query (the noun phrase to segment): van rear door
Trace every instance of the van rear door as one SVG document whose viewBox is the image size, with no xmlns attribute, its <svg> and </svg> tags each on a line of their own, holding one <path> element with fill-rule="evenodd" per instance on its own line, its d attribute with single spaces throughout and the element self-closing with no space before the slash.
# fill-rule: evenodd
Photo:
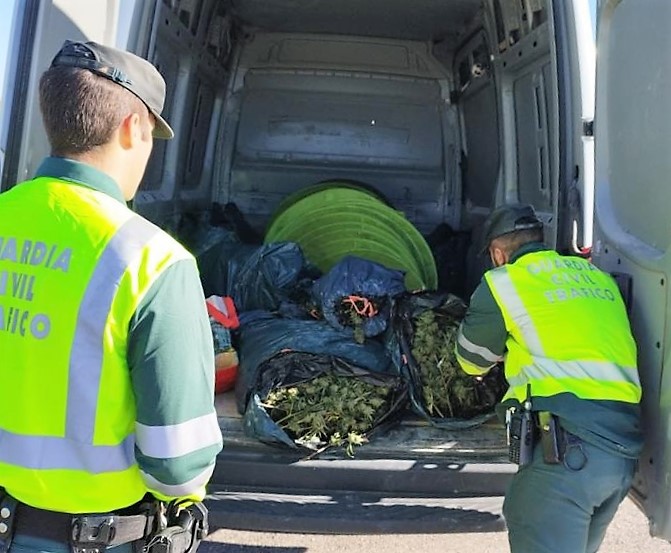
<svg viewBox="0 0 671 553">
<path fill-rule="evenodd" d="M 4 102 L 6 109 L 2 122 L 0 137 L 0 149 L 5 151 L 5 162 L 2 168 L 1 190 L 5 190 L 17 182 L 31 178 L 41 161 L 49 152 L 49 147 L 42 123 L 39 109 L 38 88 L 40 75 L 49 65 L 65 39 L 76 40 L 90 40 L 109 45 L 125 48 L 128 43 L 132 22 L 154 9 L 154 2 L 140 2 L 136 0 L 96 0 L 96 8 L 92 9 L 90 0 L 28 0 L 16 2 L 13 40 L 10 50 Z"/>
<path fill-rule="evenodd" d="M 650 518 L 652 535 L 671 539 L 671 376 L 671 331 L 668 287 L 671 270 L 671 225 L 669 221 L 671 160 L 671 103 L 668 98 L 671 84 L 671 4 L 667 0 L 599 1 L 599 17 L 597 31 L 597 52 L 595 136 L 596 157 L 595 220 L 593 259 L 598 265 L 616 276 L 630 308 L 630 317 L 639 352 L 639 370 L 643 387 L 643 406 L 646 443 L 632 493 L 634 499 Z"/>
<path fill-rule="evenodd" d="M 559 184 L 558 201 L 555 205 L 557 216 L 557 241 L 555 245 L 560 249 L 580 254 L 587 254 L 592 246 L 593 232 L 594 144 L 593 131 L 595 80 L 595 48 L 592 21 L 588 2 L 584 0 L 553 1 L 553 30 L 558 79 L 558 100 Z M 538 203 L 534 198 L 534 206 Z"/>
</svg>

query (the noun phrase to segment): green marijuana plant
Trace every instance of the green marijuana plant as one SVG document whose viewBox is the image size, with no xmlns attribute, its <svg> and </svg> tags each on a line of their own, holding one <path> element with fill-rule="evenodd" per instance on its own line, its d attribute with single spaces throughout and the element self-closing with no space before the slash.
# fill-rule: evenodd
<svg viewBox="0 0 671 553">
<path fill-rule="evenodd" d="M 354 456 L 354 447 L 366 442 L 365 435 L 387 408 L 390 389 L 385 386 L 379 386 L 368 383 L 359 378 L 324 374 L 315 378 L 289 387 L 277 388 L 270 392 L 262 403 L 276 423 L 289 433 L 296 443 L 314 449 L 324 446 L 343 446 L 348 456 Z"/>
<path fill-rule="evenodd" d="M 498 389 L 493 393 L 485 392 L 488 383 L 481 382 L 463 372 L 456 359 L 455 348 L 460 321 L 438 311 L 428 310 L 414 319 L 415 329 L 411 352 L 420 370 L 421 382 L 421 389 L 425 407 L 430 416 L 444 418 L 467 418 L 490 409 L 501 396 Z"/>
</svg>

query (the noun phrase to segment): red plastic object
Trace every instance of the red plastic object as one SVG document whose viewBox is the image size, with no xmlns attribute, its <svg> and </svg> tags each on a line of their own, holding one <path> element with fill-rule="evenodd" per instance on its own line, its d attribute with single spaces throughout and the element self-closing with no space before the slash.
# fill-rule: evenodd
<svg viewBox="0 0 671 553">
<path fill-rule="evenodd" d="M 234 365 L 229 367 L 216 369 L 215 376 L 215 393 L 222 393 L 234 388 L 238 370 L 238 365 Z"/>
</svg>

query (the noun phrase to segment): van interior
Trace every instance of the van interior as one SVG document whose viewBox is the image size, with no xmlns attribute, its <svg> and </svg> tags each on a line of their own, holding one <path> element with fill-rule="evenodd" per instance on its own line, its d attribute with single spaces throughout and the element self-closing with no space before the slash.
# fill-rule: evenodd
<svg viewBox="0 0 671 553">
<path fill-rule="evenodd" d="M 582 190 L 588 184 L 583 165 L 581 138 L 584 132 L 579 82 L 567 77 L 575 60 L 573 3 L 540 0 L 160 0 L 153 2 L 132 2 L 132 11 L 108 26 L 77 11 L 75 2 L 53 2 L 47 15 L 35 8 L 28 16 L 59 31 L 25 52 L 44 69 L 64 38 L 113 41 L 153 61 L 168 83 L 164 115 L 176 132 L 172 141 L 157 141 L 133 208 L 179 238 L 186 218 L 208 222 L 214 205 L 234 204 L 247 222 L 262 237 L 279 204 L 290 195 L 324 181 L 359 182 L 380 194 L 426 237 L 443 227 L 465 238 L 458 279 L 449 281 L 455 293 L 467 300 L 490 262 L 479 254 L 481 224 L 493 206 L 508 200 L 532 203 L 545 223 L 547 244 L 577 254 L 592 239 L 584 214 L 592 209 Z M 443 484 L 454 496 L 502 495 L 514 467 L 508 464 L 504 428 L 495 418 L 477 427 L 450 430 L 435 427 L 409 414 L 402 423 L 357 450 L 360 461 L 403 460 L 456 467 Z M 216 398 L 226 445 L 217 474 L 230 484 L 282 486 L 271 474 L 249 476 L 249 463 L 266 464 L 295 453 L 280 452 L 246 436 L 230 392 Z M 36 106 L 26 99 L 24 133 L 8 138 L 2 185 L 32 174 L 48 150 Z M 34 74 L 17 75 L 16 86 L 34 87 Z M 32 148 L 22 148 L 19 142 L 29 135 Z M 337 459 L 339 454 L 326 452 L 321 459 Z M 488 470 L 463 469 L 488 465 Z M 368 485 L 360 474 L 358 485 Z"/>
<path fill-rule="evenodd" d="M 134 50 L 147 54 L 167 80 L 166 118 L 177 131 L 174 141 L 157 142 L 134 208 L 178 236 L 186 213 L 208 219 L 213 205 L 234 203 L 249 224 L 262 236 L 277 207 L 290 195 L 323 181 L 354 181 L 376 190 L 426 237 L 446 226 L 463 239 L 458 278 L 449 280 L 452 291 L 467 300 L 490 261 L 479 254 L 481 224 L 493 206 L 504 201 L 531 202 L 545 222 L 547 243 L 567 251 L 584 236 L 575 237 L 572 221 L 583 222 L 573 202 L 581 164 L 568 145 L 562 158 L 559 146 L 561 134 L 572 136 L 567 122 L 560 129 L 560 112 L 567 118 L 574 92 L 559 76 L 556 25 L 567 17 L 562 8 L 544 0 L 376 0 L 188 1 L 164 0 L 153 14 L 153 32 L 148 36 L 136 30 Z M 439 429 L 409 413 L 402 422 L 356 450 L 357 462 L 412 460 L 418 467 L 433 463 L 461 468 L 444 473 L 442 487 L 455 497 L 502 496 L 515 466 L 508 464 L 504 428 L 496 417 L 474 427 Z M 217 470 L 238 482 L 282 489 L 291 476 L 280 482 L 269 476 L 273 470 L 258 470 L 253 478 L 246 474 L 252 456 L 264 468 L 277 457 L 305 458 L 305 454 L 277 451 L 246 435 L 229 391 L 216 399 L 229 456 Z M 430 494 L 418 481 L 400 478 L 384 483 L 389 491 Z M 366 489 L 369 481 L 335 471 L 334 489 Z M 317 458 L 326 462 L 343 458 L 341 452 L 325 452 Z M 246 452 L 242 465 L 232 457 L 235 450 Z M 462 517 L 455 526 L 465 528 Z"/>
<path fill-rule="evenodd" d="M 283 198 L 323 181 L 356 181 L 376 190 L 426 236 L 442 225 L 465 236 L 468 243 L 455 292 L 467 300 L 489 262 L 479 255 L 479 227 L 495 202 L 512 198 L 533 204 L 546 222 L 548 241 L 556 243 L 559 185 L 558 126 L 558 79 L 550 7 L 544 0 L 421 0 L 413 3 L 402 0 L 301 0 L 163 1 L 153 15 L 154 30 L 148 43 L 140 31 L 135 51 L 145 51 L 167 80 L 166 118 L 177 132 L 173 141 L 157 141 L 134 208 L 178 236 L 185 213 L 207 218 L 214 202 L 223 205 L 234 203 L 249 224 L 261 235 Z M 360 449 L 362 456 L 434 454 L 463 461 L 463 455 L 474 455 L 481 461 L 505 461 L 505 436 L 496 421 L 447 437 L 445 431 L 427 427 L 420 433 L 415 420 L 408 423 Z M 245 440 L 237 414 L 225 397 L 218 400 L 228 439 Z"/>
</svg>

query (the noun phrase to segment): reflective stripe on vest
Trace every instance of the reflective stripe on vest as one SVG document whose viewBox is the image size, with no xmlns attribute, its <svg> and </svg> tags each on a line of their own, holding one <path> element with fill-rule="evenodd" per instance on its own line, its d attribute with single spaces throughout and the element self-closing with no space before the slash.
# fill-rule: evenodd
<svg viewBox="0 0 671 553">
<path fill-rule="evenodd" d="M 94 433 L 95 417 L 98 401 L 98 394 L 91 391 L 99 389 L 103 358 L 103 335 L 118 283 L 131 262 L 146 246 L 159 230 L 155 227 L 150 226 L 138 216 L 134 216 L 121 226 L 108 244 L 100 257 L 87 287 L 79 310 L 69 366 L 66 430 L 66 437 L 86 443 L 92 442 Z M 70 466 L 65 468 L 78 469 L 97 472 L 89 467 Z M 128 461 L 126 468 L 134 462 L 132 456 Z"/>
<path fill-rule="evenodd" d="M 637 369 L 633 367 L 617 367 L 621 370 L 614 371 L 613 363 L 592 361 L 570 361 L 564 360 L 560 363 L 551 360 L 535 357 L 533 365 L 525 365 L 521 373 L 510 378 L 509 384 L 513 386 L 526 386 L 527 382 L 549 378 L 556 378 L 591 379 L 606 382 L 618 382 L 635 385 L 639 384 Z"/>
<path fill-rule="evenodd" d="M 0 461 L 28 468 L 80 470 L 91 473 L 98 473 L 124 470 L 134 465 L 134 436 L 130 436 L 117 446 L 93 446 L 93 438 L 103 357 L 103 337 L 109 312 L 119 281 L 132 259 L 139 254 L 158 231 L 156 227 L 146 225 L 145 221 L 138 216 L 134 216 L 123 224 L 107 245 L 99 259 L 79 309 L 69 365 L 66 425 L 64 437 L 21 436 L 0 430 Z M 49 451 L 49 456 L 44 459 L 44 451 Z"/>
<path fill-rule="evenodd" d="M 0 461 L 6 463 L 30 469 L 45 470 L 67 469 L 84 471 L 92 474 L 121 471 L 127 469 L 134 464 L 134 436 L 130 436 L 120 444 L 115 446 L 103 446 L 77 442 L 67 438 L 57 437 L 33 436 L 18 435 L 2 430 L 0 434 Z M 45 451 L 49 452 L 48 456 L 43 455 Z"/>
<path fill-rule="evenodd" d="M 458 344 L 462 346 L 467 351 L 477 355 L 486 361 L 490 362 L 492 364 L 490 367 L 503 360 L 503 357 L 496 354 L 487 348 L 482 346 L 479 346 L 473 343 L 464 336 L 460 328 L 458 335 Z"/>
<path fill-rule="evenodd" d="M 44 310 L 53 322 L 50 331 L 41 336 L 20 336 L 8 326 L 0 331 L 0 348 L 18 352 L 16 364 L 9 361 L 10 373 L 5 373 L 11 390 L 14 377 L 21 385 L 42 386 L 47 400 L 28 410 L 26 401 L 38 401 L 36 393 L 24 399 L 8 398 L 20 416 L 7 411 L 0 413 L 0 482 L 16 498 L 36 507 L 64 512 L 104 512 L 137 502 L 148 490 L 135 460 L 135 408 L 126 356 L 127 326 L 141 299 L 157 278 L 175 261 L 192 257 L 180 245 L 154 225 L 129 210 L 125 205 L 100 192 L 45 177 L 18 185 L 2 198 L 11 214 L 14 197 L 19 205 L 34 205 L 34 220 L 0 220 L 0 240 L 16 240 L 16 251 L 26 255 L 0 254 L 0 269 L 35 274 L 35 288 L 26 309 Z M 72 251 L 67 270 L 52 270 L 48 263 L 30 263 L 28 250 L 32 241 L 48 239 L 60 247 L 69 246 Z M 199 445 L 188 440 L 179 447 L 186 451 Z M 53 382 L 49 382 L 49 360 L 54 363 Z M 68 206 L 68 211 L 53 217 L 60 205 Z M 53 295 L 61 292 L 69 297 L 61 303 Z M 67 229 L 76 224 L 82 229 L 77 234 Z M 204 428 L 219 426 L 203 420 Z M 17 304 L 21 298 L 8 299 Z"/>
<path fill-rule="evenodd" d="M 563 392 L 571 392 L 584 399 L 603 399 L 637 403 L 640 399 L 640 385 L 636 363 L 635 347 L 622 301 L 612 279 L 583 260 L 577 261 L 565 261 L 555 252 L 546 251 L 527 254 L 514 263 L 488 272 L 485 277 L 502 312 L 508 333 L 505 373 L 511 387 L 505 397 L 526 398 L 526 384 L 531 383 L 532 396 L 549 396 Z M 588 271 L 585 276 L 579 271 Z"/>
</svg>

